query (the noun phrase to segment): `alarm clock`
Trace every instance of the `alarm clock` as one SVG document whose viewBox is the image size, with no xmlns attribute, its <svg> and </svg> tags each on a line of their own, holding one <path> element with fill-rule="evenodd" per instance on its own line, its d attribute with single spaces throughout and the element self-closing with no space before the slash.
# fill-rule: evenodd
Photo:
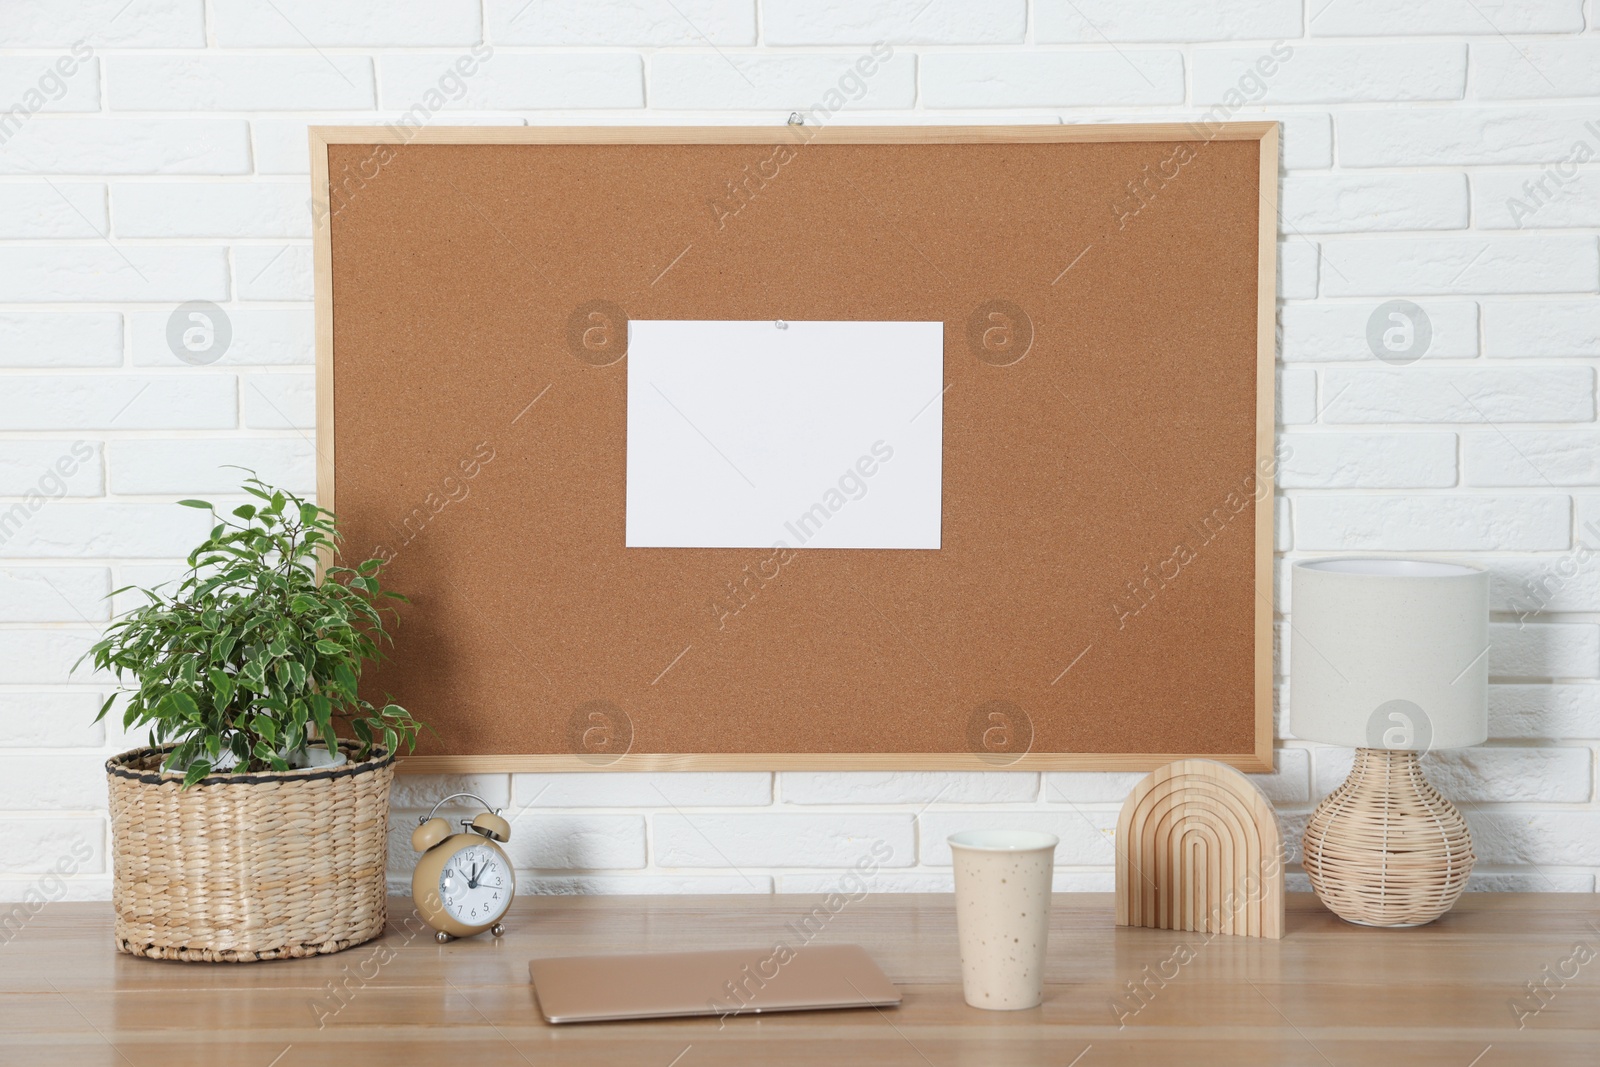
<svg viewBox="0 0 1600 1067">
<path fill-rule="evenodd" d="M 502 921 L 515 891 L 514 873 L 508 857 L 497 843 L 509 840 L 510 824 L 483 800 L 472 793 L 455 793 L 440 800 L 412 833 L 412 848 L 423 854 L 413 873 L 413 900 L 420 918 L 435 930 L 439 943 L 489 930 L 497 938 L 504 933 Z M 434 815 L 443 804 L 459 797 L 470 797 L 487 809 L 473 818 L 460 820 L 465 831 L 451 835 L 448 820 Z"/>
</svg>

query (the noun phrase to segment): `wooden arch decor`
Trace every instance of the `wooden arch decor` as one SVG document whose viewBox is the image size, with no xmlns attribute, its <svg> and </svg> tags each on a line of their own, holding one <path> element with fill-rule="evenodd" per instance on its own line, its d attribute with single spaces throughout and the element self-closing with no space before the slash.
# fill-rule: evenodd
<svg viewBox="0 0 1600 1067">
<path fill-rule="evenodd" d="M 1193 759 L 1174 762 L 1153 771 L 1138 784 L 1125 802 L 1118 820 L 1116 872 L 1117 925 L 1280 938 L 1284 927 L 1283 852 L 1277 820 L 1268 800 L 1242 773 L 1216 761 Z"/>
</svg>

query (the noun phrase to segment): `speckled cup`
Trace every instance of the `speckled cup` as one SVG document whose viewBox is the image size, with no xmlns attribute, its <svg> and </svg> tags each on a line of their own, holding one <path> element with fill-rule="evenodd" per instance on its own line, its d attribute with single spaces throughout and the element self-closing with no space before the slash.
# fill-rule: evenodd
<svg viewBox="0 0 1600 1067">
<path fill-rule="evenodd" d="M 1049 921 L 1054 851 L 1059 839 L 1048 833 L 1014 830 L 981 830 L 956 833 L 947 838 L 953 854 L 957 925 L 965 1001 L 973 1007 L 992 1010 L 1030 1009 L 1041 1003 Z"/>
</svg>

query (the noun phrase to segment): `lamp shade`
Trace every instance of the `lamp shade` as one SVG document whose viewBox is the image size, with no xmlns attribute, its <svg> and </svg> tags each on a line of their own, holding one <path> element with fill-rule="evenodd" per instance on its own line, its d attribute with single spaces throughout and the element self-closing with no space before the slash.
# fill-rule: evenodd
<svg viewBox="0 0 1600 1067">
<path fill-rule="evenodd" d="M 1414 751 L 1475 745 L 1487 738 L 1488 618 L 1488 574 L 1480 569 L 1457 564 L 1384 558 L 1302 561 L 1293 565 L 1290 662 L 1290 723 L 1295 737 L 1350 747 Z"/>
</svg>

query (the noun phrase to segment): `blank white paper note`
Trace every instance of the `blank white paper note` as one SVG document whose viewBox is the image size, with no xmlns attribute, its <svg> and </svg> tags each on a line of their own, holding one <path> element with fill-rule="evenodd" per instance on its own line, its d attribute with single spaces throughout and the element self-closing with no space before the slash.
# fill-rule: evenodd
<svg viewBox="0 0 1600 1067">
<path fill-rule="evenodd" d="M 941 322 L 756 321 L 630 321 L 628 348 L 626 547 L 938 549 L 941 538 L 943 326 Z"/>
</svg>

